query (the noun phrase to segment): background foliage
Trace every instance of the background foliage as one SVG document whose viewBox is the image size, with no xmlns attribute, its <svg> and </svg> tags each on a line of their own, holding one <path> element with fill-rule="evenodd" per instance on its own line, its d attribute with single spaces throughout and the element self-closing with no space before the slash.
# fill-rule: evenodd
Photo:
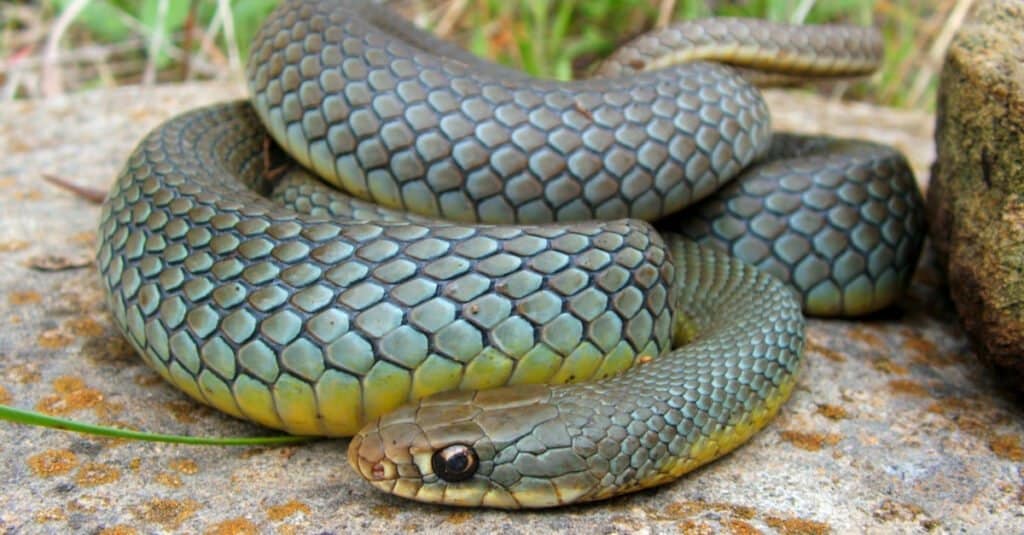
<svg viewBox="0 0 1024 535">
<path fill-rule="evenodd" d="M 943 50 L 971 0 L 521 0 L 393 0 L 386 2 L 407 17 L 445 37 L 456 40 L 475 53 L 523 69 L 535 75 L 565 79 L 586 74 L 588 66 L 629 37 L 674 20 L 720 15 L 751 17 L 802 23 L 844 22 L 877 25 L 885 35 L 887 54 L 884 68 L 868 81 L 828 87 L 834 94 L 898 106 L 930 109 Z M 63 92 L 128 83 L 153 83 L 191 79 L 237 78 L 256 27 L 279 0 L 39 0 L 0 2 L 0 99 L 49 96 Z"/>
</svg>

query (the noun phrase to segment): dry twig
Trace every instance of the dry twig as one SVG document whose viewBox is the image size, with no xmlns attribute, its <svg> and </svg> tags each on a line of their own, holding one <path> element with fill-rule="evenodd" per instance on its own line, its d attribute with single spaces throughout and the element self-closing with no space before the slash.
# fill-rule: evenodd
<svg viewBox="0 0 1024 535">
<path fill-rule="evenodd" d="M 62 70 L 58 67 L 60 52 L 60 41 L 73 21 L 86 6 L 90 0 L 74 0 L 57 18 L 46 43 L 41 80 L 41 90 L 44 97 L 58 96 L 63 91 Z"/>
<path fill-rule="evenodd" d="M 945 52 L 948 48 L 957 29 L 961 27 L 974 0 L 957 0 L 957 1 L 941 30 L 933 42 L 929 50 L 925 61 L 915 77 L 908 94 L 907 102 L 913 107 L 920 106 L 930 83 L 936 76 L 941 67 Z"/>
<path fill-rule="evenodd" d="M 103 203 L 106 197 L 106 192 L 104 191 L 76 184 L 66 179 L 48 173 L 44 173 L 40 176 L 46 181 L 72 193 L 81 198 L 94 204 L 99 204 Z"/>
<path fill-rule="evenodd" d="M 655 24 L 655 28 L 665 28 L 670 22 L 676 6 L 676 0 L 660 0 L 657 20 Z"/>
</svg>

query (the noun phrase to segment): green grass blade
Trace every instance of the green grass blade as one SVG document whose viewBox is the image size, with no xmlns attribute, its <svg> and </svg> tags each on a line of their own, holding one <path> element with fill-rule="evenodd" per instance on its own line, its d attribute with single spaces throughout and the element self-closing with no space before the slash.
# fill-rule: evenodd
<svg viewBox="0 0 1024 535">
<path fill-rule="evenodd" d="M 32 425 L 95 435 L 136 440 L 194 445 L 237 446 L 259 446 L 291 444 L 311 441 L 315 438 L 285 435 L 264 437 L 199 437 L 179 435 L 168 435 L 112 428 L 53 417 L 36 412 L 19 409 L 0 404 L 0 420 L 5 420 L 26 425 Z"/>
</svg>

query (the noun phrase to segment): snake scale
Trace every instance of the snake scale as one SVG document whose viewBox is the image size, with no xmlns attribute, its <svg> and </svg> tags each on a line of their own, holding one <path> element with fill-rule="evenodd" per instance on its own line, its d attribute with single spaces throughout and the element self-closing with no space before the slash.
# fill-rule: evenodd
<svg viewBox="0 0 1024 535">
<path fill-rule="evenodd" d="M 357 1 L 286 0 L 270 15 L 255 40 L 248 69 L 251 100 L 190 111 L 163 124 L 142 141 L 112 187 L 101 218 L 98 262 L 115 322 L 147 363 L 188 395 L 233 416 L 299 435 L 350 436 L 349 463 L 376 488 L 412 499 L 458 505 L 509 508 L 544 507 L 600 499 L 669 481 L 732 450 L 767 423 L 791 393 L 801 361 L 805 310 L 818 314 L 863 314 L 892 304 L 909 281 L 923 236 L 920 193 L 903 157 L 891 149 L 859 141 L 772 135 L 765 101 L 737 70 L 705 59 L 774 67 L 785 76 L 866 73 L 879 60 L 879 39 L 868 30 L 838 27 L 803 28 L 731 19 L 685 23 L 634 40 L 606 62 L 601 77 L 567 83 L 539 79 L 483 61 L 418 29 L 382 7 Z M 310 178 L 313 171 L 338 189 Z"/>
</svg>

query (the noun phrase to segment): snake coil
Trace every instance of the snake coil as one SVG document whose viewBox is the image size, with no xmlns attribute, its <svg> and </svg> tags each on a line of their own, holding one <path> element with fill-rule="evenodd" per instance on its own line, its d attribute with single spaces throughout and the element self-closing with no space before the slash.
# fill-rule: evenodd
<svg viewBox="0 0 1024 535">
<path fill-rule="evenodd" d="M 793 388 L 803 345 L 802 304 L 809 312 L 863 314 L 890 304 L 909 280 L 922 239 L 921 198 L 902 155 L 870 143 L 771 135 L 767 109 L 759 93 L 731 67 L 685 60 L 714 59 L 760 67 L 769 57 L 787 75 L 858 73 L 873 67 L 880 49 L 876 35 L 860 29 L 824 28 L 810 30 L 738 20 L 691 22 L 634 41 L 606 64 L 607 77 L 567 83 L 540 80 L 482 61 L 413 27 L 383 8 L 358 1 L 286 0 L 267 20 L 256 39 L 248 69 L 252 101 L 198 109 L 167 121 L 143 140 L 112 187 L 100 224 L 98 262 L 116 323 L 146 362 L 185 393 L 228 414 L 296 434 L 350 436 L 349 461 L 373 486 L 416 500 L 509 508 L 550 506 L 594 500 L 669 481 L 737 447 L 770 420 Z M 268 180 L 269 167 L 289 169 L 285 176 Z M 287 154 L 265 147 L 268 134 Z M 312 170 L 339 190 L 309 178 Z"/>
</svg>

